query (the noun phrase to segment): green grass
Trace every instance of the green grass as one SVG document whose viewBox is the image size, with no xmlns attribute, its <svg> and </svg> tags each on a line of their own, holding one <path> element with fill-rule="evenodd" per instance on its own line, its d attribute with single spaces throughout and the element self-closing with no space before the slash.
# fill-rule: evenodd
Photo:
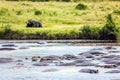
<svg viewBox="0 0 120 80">
<path fill-rule="evenodd" d="M 24 34 L 43 34 L 50 37 L 50 39 L 54 39 L 56 36 L 60 36 L 61 34 L 61 38 L 67 38 L 69 35 L 72 39 L 77 38 L 78 38 L 79 33 L 79 29 L 84 25 L 88 25 L 92 26 L 101 27 L 105 25 L 106 21 L 106 16 L 110 13 L 112 13 L 114 22 L 115 22 L 117 27 L 120 27 L 120 5 L 118 1 L 112 1 L 94 2 L 83 2 L 83 1 L 78 3 L 72 2 L 34 2 L 22 1 L 20 2 L 0 1 L 0 23 L 1 31 L 3 26 L 7 25 L 7 24 L 11 25 L 11 29 L 14 31 L 19 31 L 23 33 Z M 26 28 L 26 24 L 29 19 L 30 19 L 42 22 L 43 28 L 39 29 L 40 28 Z M 83 10 L 78 10 L 77 11 L 76 6 L 80 3 L 87 5 L 87 9 Z"/>
<path fill-rule="evenodd" d="M 75 27 L 81 25 L 88 25 L 103 26 L 105 23 L 105 18 L 108 13 L 117 12 L 115 11 L 120 9 L 120 7 L 119 2 L 115 1 L 116 2 L 111 1 L 107 2 L 108 1 L 102 2 L 84 2 L 84 4 L 88 6 L 88 9 L 84 10 L 79 10 L 75 9 L 78 3 L 68 2 L 70 3 L 58 2 L 24 2 L 26 1 L 20 2 L 14 2 L 0 1 L 0 25 L 7 24 L 9 24 L 16 28 L 18 27 L 22 27 L 25 28 L 26 26 L 26 22 L 30 19 L 37 20 L 35 21 L 40 21 L 43 25 L 45 27 L 49 27 L 64 26 L 65 28 L 65 25 L 69 26 L 73 26 Z M 120 19 L 119 14 L 114 14 L 114 18 L 116 23 L 120 26 L 120 22 L 119 24 Z M 119 13 L 118 10 L 117 13 Z"/>
</svg>

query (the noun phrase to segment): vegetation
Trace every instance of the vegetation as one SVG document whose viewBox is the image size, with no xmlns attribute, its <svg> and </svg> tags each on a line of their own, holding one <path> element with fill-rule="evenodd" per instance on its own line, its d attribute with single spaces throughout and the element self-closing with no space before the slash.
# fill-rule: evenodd
<svg viewBox="0 0 120 80">
<path fill-rule="evenodd" d="M 80 10 L 84 10 L 88 8 L 87 7 L 85 4 L 79 3 L 76 7 L 76 9 Z"/>
<path fill-rule="evenodd" d="M 100 30 L 100 39 L 107 40 L 117 40 L 117 35 L 118 29 L 116 27 L 115 23 L 113 21 L 111 14 L 108 14 L 107 18 L 107 22 L 104 27 Z"/>
<path fill-rule="evenodd" d="M 78 2 L 80 3 L 72 2 L 67 3 L 63 2 L 40 2 L 42 3 L 36 2 L 18 0 L 21 2 L 14 2 L 2 0 L 1 2 L 0 0 L 0 38 L 3 39 L 96 39 L 94 40 L 103 39 L 107 40 L 111 39 L 114 40 L 119 39 L 119 34 L 116 29 L 119 29 L 120 25 L 119 20 L 120 22 L 119 11 L 119 7 L 120 9 L 119 3 L 118 1 L 114 1 L 92 0 L 88 0 L 92 2 L 88 2 L 87 0 L 83 1 Z M 41 22 L 43 26 L 43 28 L 26 28 L 26 22 L 30 19 L 35 20 Z M 106 17 L 107 15 L 112 12 L 112 18 L 110 14 L 108 18 L 107 16 L 107 23 L 106 21 Z M 108 36 L 110 35 L 114 35 L 112 38 Z M 75 7 L 79 6 L 79 10 Z M 104 38 L 101 37 L 105 36 L 104 37 Z M 78 1 L 80 0 L 75 0 Z"/>
</svg>

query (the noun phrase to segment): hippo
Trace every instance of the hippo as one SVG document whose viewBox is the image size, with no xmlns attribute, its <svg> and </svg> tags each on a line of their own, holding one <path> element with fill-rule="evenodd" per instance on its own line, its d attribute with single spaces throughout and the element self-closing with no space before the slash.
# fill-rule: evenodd
<svg viewBox="0 0 120 80">
<path fill-rule="evenodd" d="M 120 70 L 113 70 L 105 72 L 106 73 L 120 73 Z"/>
<path fill-rule="evenodd" d="M 0 63 L 8 63 L 13 62 L 13 59 L 11 58 L 0 58 Z"/>
<path fill-rule="evenodd" d="M 31 20 L 28 20 L 26 27 L 42 27 L 42 24 L 39 22 Z"/>
<path fill-rule="evenodd" d="M 90 69 L 82 69 L 78 72 L 89 73 L 98 73 L 99 71 L 98 70 Z"/>
<path fill-rule="evenodd" d="M 49 66 L 49 64 L 45 63 L 36 63 L 32 65 L 36 66 Z"/>
<path fill-rule="evenodd" d="M 44 72 L 54 72 L 59 70 L 52 68 L 54 69 L 48 69 L 41 71 Z"/>
</svg>

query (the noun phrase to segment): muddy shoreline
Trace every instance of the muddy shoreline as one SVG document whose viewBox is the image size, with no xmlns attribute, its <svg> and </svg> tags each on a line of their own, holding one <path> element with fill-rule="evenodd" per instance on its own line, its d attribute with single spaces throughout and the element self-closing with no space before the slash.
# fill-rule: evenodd
<svg viewBox="0 0 120 80">
<path fill-rule="evenodd" d="M 112 40 L 0 40 L 0 43 L 36 43 L 41 42 L 54 43 L 70 43 L 77 46 L 120 46 L 120 43 L 118 43 Z"/>
</svg>

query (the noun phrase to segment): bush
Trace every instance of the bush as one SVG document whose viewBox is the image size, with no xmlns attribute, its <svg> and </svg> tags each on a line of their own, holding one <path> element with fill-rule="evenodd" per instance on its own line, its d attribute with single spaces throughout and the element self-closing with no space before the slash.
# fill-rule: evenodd
<svg viewBox="0 0 120 80">
<path fill-rule="evenodd" d="M 84 10 L 87 9 L 87 5 L 85 5 L 81 3 L 79 3 L 76 7 L 76 9 L 80 10 Z"/>
<path fill-rule="evenodd" d="M 98 27 L 93 27 L 88 25 L 84 25 L 86 26 L 83 26 L 83 28 L 79 30 L 79 38 L 82 39 L 88 39 L 91 40 L 89 39 L 94 40 L 98 40 L 99 38 L 99 32 L 100 28 Z"/>
<path fill-rule="evenodd" d="M 99 31 L 100 35 L 100 39 L 105 40 L 117 40 L 117 33 L 118 31 L 114 22 L 113 23 L 112 15 L 110 14 L 108 14 L 107 18 L 107 22 L 103 28 Z"/>
<path fill-rule="evenodd" d="M 84 25 L 86 26 L 83 26 L 82 30 L 81 28 L 82 34 L 82 38 L 85 39 L 90 39 L 91 35 L 91 30 L 89 25 Z"/>
<path fill-rule="evenodd" d="M 120 15 L 120 10 L 114 10 L 113 13 Z"/>
<path fill-rule="evenodd" d="M 38 10 L 36 10 L 34 14 L 37 15 L 41 15 L 42 13 L 42 11 Z"/>
</svg>

